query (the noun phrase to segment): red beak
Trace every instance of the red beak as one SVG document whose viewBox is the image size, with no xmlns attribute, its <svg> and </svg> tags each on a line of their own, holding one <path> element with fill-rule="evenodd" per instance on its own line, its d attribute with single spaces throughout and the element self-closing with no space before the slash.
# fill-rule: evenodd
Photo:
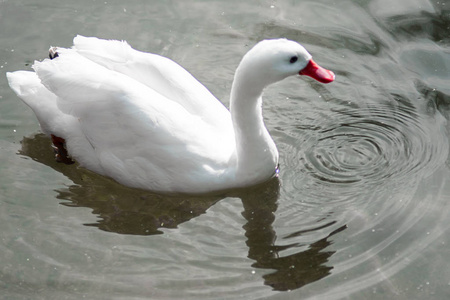
<svg viewBox="0 0 450 300">
<path fill-rule="evenodd" d="M 323 68 L 317 64 L 311 59 L 305 68 L 299 72 L 300 75 L 304 75 L 309 76 L 315 79 L 320 82 L 325 83 L 329 83 L 335 80 L 335 74 L 331 71 L 324 68 Z"/>
</svg>

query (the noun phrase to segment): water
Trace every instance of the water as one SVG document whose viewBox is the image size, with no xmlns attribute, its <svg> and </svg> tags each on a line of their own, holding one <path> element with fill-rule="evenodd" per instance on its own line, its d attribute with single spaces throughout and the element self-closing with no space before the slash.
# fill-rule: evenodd
<svg viewBox="0 0 450 300">
<path fill-rule="evenodd" d="M 0 290 L 2 299 L 397 299 L 446 299 L 450 298 L 449 243 L 450 198 L 448 156 L 450 53 L 449 45 L 450 5 L 448 1 L 405 0 L 301 1 L 45 1 L 3 0 L 0 4 L 0 161 L 0 221 L 2 225 L 0 248 Z M 233 73 L 242 55 L 261 38 L 285 37 L 299 41 L 312 53 L 316 61 L 337 74 L 337 81 L 327 86 L 308 79 L 291 78 L 268 89 L 265 94 L 264 110 L 266 123 L 279 148 L 281 169 L 279 177 L 259 186 L 209 197 L 171 197 L 130 189 L 88 171 L 54 162 L 49 140 L 40 133 L 33 113 L 8 89 L 4 72 L 29 68 L 33 60 L 45 57 L 49 45 L 69 46 L 75 34 L 127 40 L 133 47 L 171 57 L 190 71 L 227 105 Z"/>
</svg>

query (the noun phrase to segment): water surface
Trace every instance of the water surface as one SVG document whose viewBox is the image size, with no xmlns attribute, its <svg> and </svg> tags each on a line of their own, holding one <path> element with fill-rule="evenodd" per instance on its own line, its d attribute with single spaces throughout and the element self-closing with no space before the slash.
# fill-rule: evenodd
<svg viewBox="0 0 450 300">
<path fill-rule="evenodd" d="M 0 248 L 0 291 L 4 299 L 244 299 L 446 299 L 450 297 L 449 244 L 450 196 L 448 158 L 448 126 L 450 97 L 450 3 L 443 1 L 410 0 L 296 1 L 53 1 L 0 0 L 0 156 L 0 221 L 2 225 Z M 124 187 L 109 179 L 80 168 L 58 164 L 54 161 L 49 139 L 43 135 L 33 114 L 8 88 L 4 72 L 29 68 L 34 60 L 46 57 L 49 45 L 69 46 L 75 34 L 126 40 L 135 48 L 168 56 L 183 65 L 227 105 L 234 70 L 243 54 L 258 41 L 265 38 L 284 37 L 301 42 L 321 65 L 336 72 L 337 80 L 327 86 L 307 79 L 290 78 L 266 90 L 264 106 L 266 124 L 280 150 L 280 176 L 262 185 L 211 196 L 166 196 Z"/>
</svg>

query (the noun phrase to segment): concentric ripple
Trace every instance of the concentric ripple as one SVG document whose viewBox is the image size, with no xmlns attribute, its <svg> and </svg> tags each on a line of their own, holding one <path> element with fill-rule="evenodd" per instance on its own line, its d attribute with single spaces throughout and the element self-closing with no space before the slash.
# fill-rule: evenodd
<svg viewBox="0 0 450 300">
<path fill-rule="evenodd" d="M 449 150 L 445 129 L 446 120 L 434 109 L 423 112 L 413 106 L 399 103 L 387 104 L 378 103 L 372 106 L 360 107 L 340 107 L 336 109 L 306 109 L 303 116 L 299 119 L 302 124 L 283 137 L 281 181 L 283 200 L 278 211 L 285 221 L 276 233 L 284 239 L 277 242 L 283 245 L 309 245 L 316 250 L 317 245 L 310 242 L 314 239 L 324 246 L 319 252 L 323 261 L 333 268 L 324 271 L 321 297 L 317 297 L 316 291 L 308 286 L 302 290 L 305 299 L 328 299 L 345 298 L 348 294 L 371 286 L 393 276 L 408 266 L 426 246 L 441 238 L 442 232 L 438 225 L 448 216 L 448 210 L 442 204 L 442 213 L 431 213 L 437 201 L 446 201 L 442 196 L 424 197 L 423 193 L 441 194 L 444 177 L 440 175 Z"/>
<path fill-rule="evenodd" d="M 298 171 L 294 174 L 290 174 L 287 183 L 297 188 L 304 189 L 312 185 L 321 189 L 314 189 L 324 195 L 327 191 L 331 194 L 336 193 L 336 188 L 345 187 L 345 193 L 354 195 L 355 191 L 386 183 L 399 185 L 405 180 L 410 181 L 418 177 L 422 178 L 443 164 L 448 152 L 448 145 L 441 125 L 438 121 L 444 118 L 437 114 L 430 116 L 418 114 L 412 107 L 398 106 L 394 107 L 380 104 L 375 107 L 342 109 L 331 111 L 326 115 L 310 119 L 329 120 L 324 124 L 312 131 L 307 139 L 296 145 L 291 145 L 293 151 L 288 151 L 287 163 L 293 165 Z"/>
</svg>

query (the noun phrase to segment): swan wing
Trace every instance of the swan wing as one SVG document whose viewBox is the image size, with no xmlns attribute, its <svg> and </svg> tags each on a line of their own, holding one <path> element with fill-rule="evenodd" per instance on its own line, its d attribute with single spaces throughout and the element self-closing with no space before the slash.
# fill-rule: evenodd
<svg viewBox="0 0 450 300">
<path fill-rule="evenodd" d="M 78 36 L 74 38 L 74 44 L 73 49 L 83 56 L 109 69 L 124 74 L 149 87 L 170 100 L 176 102 L 185 108 L 190 113 L 201 117 L 207 122 L 219 130 L 226 128 L 231 128 L 231 123 L 230 114 L 223 104 L 214 97 L 205 86 L 196 80 L 193 76 L 177 63 L 165 57 L 159 55 L 138 51 L 129 46 L 125 41 L 109 40 L 104 40 L 93 37 L 88 37 Z"/>
<path fill-rule="evenodd" d="M 184 185 L 195 190 L 199 188 L 198 184 L 205 184 L 210 177 L 220 175 L 226 168 L 234 147 L 234 137 L 230 134 L 217 134 L 217 124 L 212 125 L 199 115 L 193 114 L 178 102 L 170 100 L 164 95 L 131 77 L 98 64 L 70 49 L 63 49 L 57 59 L 36 62 L 33 66 L 41 82 L 49 91 L 57 96 L 57 106 L 64 113 L 75 117 L 84 136 L 94 150 L 103 171 L 99 172 L 109 176 L 122 183 L 130 186 L 158 190 L 182 190 Z M 69 148 L 69 152 L 85 167 L 91 168 L 75 150 Z M 231 133 L 228 128 L 221 131 Z"/>
</svg>

